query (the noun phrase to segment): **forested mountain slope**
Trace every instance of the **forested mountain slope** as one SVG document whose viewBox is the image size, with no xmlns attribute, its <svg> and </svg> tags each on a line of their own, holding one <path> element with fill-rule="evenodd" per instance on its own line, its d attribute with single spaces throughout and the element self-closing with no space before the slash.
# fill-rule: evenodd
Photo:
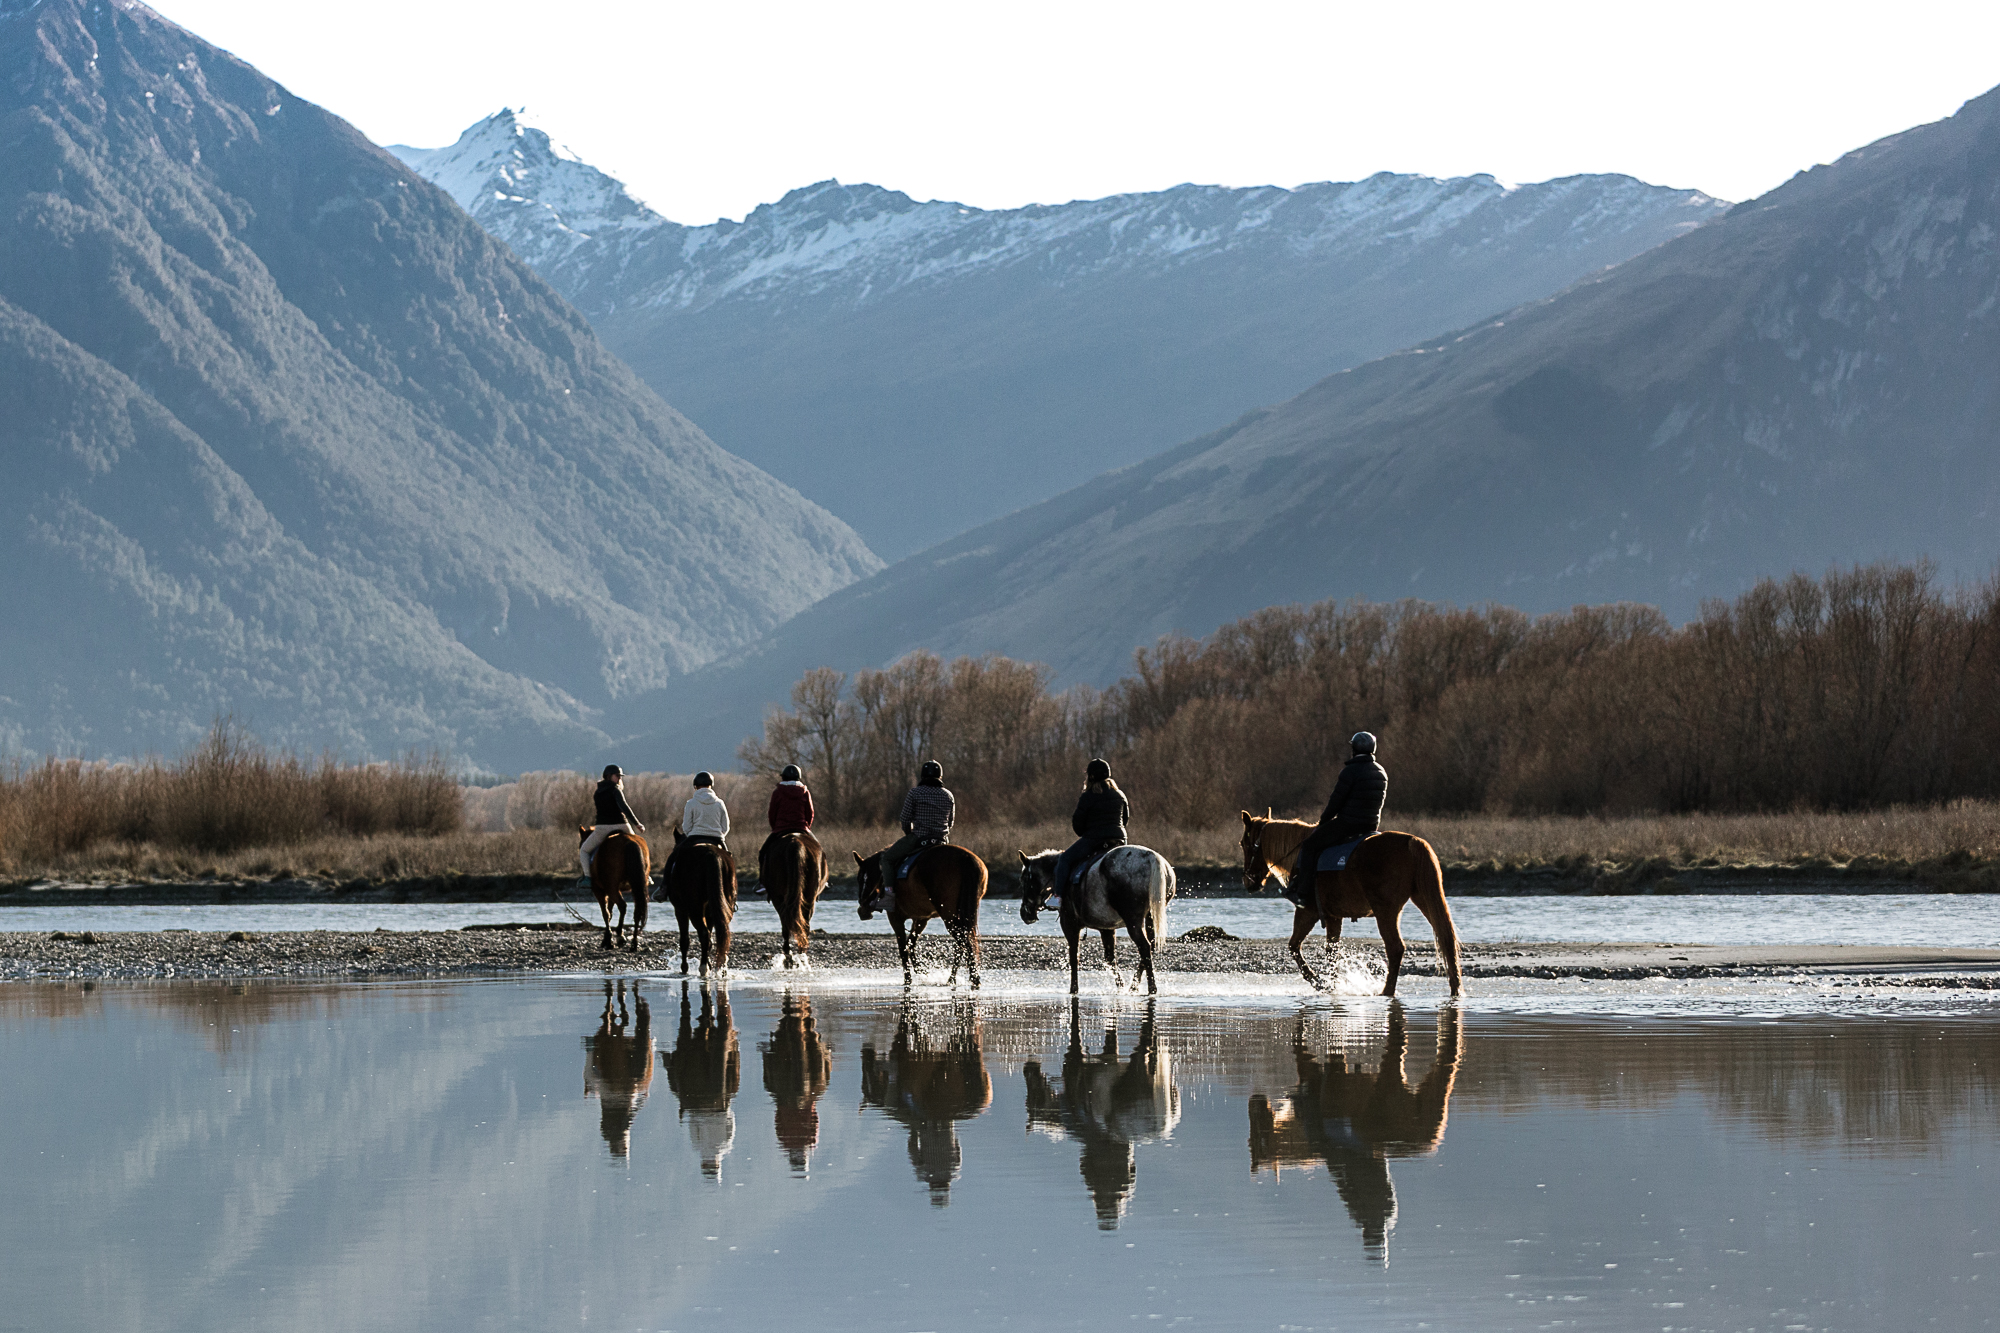
<svg viewBox="0 0 2000 1333">
<path fill-rule="evenodd" d="M 713 443 L 607 352 L 577 311 L 447 198 L 339 120 L 132 0 L 0 0 L 0 461 L 8 476 L 0 492 L 0 750 L 125 754 L 182 747 L 220 711 L 233 711 L 268 741 L 366 755 L 435 745 L 495 766 L 527 765 L 600 739 L 604 707 L 739 647 L 879 562 L 845 524 Z"/>
</svg>

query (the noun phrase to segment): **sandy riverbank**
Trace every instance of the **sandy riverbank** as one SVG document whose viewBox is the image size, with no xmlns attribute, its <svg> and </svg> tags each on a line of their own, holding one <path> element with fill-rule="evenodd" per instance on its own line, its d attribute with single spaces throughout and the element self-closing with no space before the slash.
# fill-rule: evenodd
<svg viewBox="0 0 2000 1333">
<path fill-rule="evenodd" d="M 560 929 L 353 933 L 321 931 L 256 934 L 208 932 L 0 933 L 0 979 L 377 977 L 495 973 L 662 970 L 679 964 L 671 933 L 648 935 L 643 953 L 602 951 L 596 931 Z M 1750 979 L 1825 974 L 1892 977 L 1896 984 L 1947 984 L 2000 990 L 2000 950 L 1841 946 L 1777 947 L 1508 943 L 1464 947 L 1462 969 L 1470 982 L 1483 977 L 1587 978 L 1597 980 L 1730 977 Z M 1162 942 L 1160 972 L 1295 975 L 1283 940 L 1173 940 Z M 1067 967 L 1063 941 L 1048 937 L 991 937 L 982 941 L 982 965 L 989 970 L 1052 970 Z M 816 937 L 810 954 L 818 968 L 895 968 L 894 941 L 879 935 L 829 934 Z M 736 937 L 731 958 L 738 970 L 768 967 L 779 945 L 772 933 L 746 933 Z M 1412 943 L 1405 964 L 1406 975 L 1437 976 L 1442 972 L 1430 943 Z M 1357 940 L 1343 945 L 1351 954 L 1380 961 L 1380 942 Z M 947 958 L 944 941 L 934 934 L 925 938 L 926 962 L 942 964 Z M 1121 941 L 1120 957 L 1128 964 L 1136 959 L 1129 942 Z M 1323 955 L 1316 941 L 1307 954 L 1316 963 Z"/>
</svg>

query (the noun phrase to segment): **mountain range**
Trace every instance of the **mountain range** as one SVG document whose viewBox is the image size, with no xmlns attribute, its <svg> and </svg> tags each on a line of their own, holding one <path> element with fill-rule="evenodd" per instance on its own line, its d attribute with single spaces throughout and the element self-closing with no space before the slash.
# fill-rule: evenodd
<svg viewBox="0 0 2000 1333">
<path fill-rule="evenodd" d="M 433 187 L 345 123 L 132 0 L 0 0 L 0 458 L 7 557 L 0 578 L 0 750 L 121 755 L 181 748 L 226 711 L 275 743 L 372 755 L 435 745 L 468 762 L 520 768 L 603 741 L 604 708 L 740 647 L 880 562 L 845 523 L 713 442 L 642 383 L 543 279 Z"/>
<path fill-rule="evenodd" d="M 1105 682 L 1128 666 L 1132 649 L 1173 631 L 1200 634 L 1263 605 L 1337 597 L 1497 601 L 1540 612 L 1582 602 L 1645 600 L 1680 620 L 1768 575 L 1874 559 L 1935 559 L 1948 579 L 1988 577 L 2000 555 L 2000 89 L 1942 121 L 1890 137 L 1812 169 L 1721 218 L 1549 297 L 1329 377 L 1288 401 L 912 556 L 808 609 L 745 654 L 632 707 L 655 720 L 639 751 L 716 750 L 755 730 L 759 710 L 809 666 L 873 667 L 918 646 L 948 654 L 998 652 L 1052 664 L 1062 679 Z"/>
<path fill-rule="evenodd" d="M 503 109 L 440 150 L 392 149 L 441 187 L 587 315 L 606 345 L 721 442 L 852 523 L 878 553 L 906 555 L 1295 394 L 1326 375 L 1545 295 L 1719 216 L 1728 206 L 1695 190 L 1663 188 L 1618 175 L 1578 176 L 1511 189 L 1488 176 L 1445 179 L 1383 173 L 1362 181 L 1244 189 L 1202 186 L 1003 211 L 912 198 L 891 189 L 823 180 L 735 220 L 686 227 L 651 212 L 621 184 Z"/>
</svg>

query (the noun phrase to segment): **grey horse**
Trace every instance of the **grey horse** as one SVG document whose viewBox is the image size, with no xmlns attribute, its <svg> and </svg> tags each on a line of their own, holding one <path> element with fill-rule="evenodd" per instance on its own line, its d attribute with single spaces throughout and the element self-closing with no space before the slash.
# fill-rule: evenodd
<svg viewBox="0 0 2000 1333">
<path fill-rule="evenodd" d="M 1078 992 L 1078 949 L 1081 930 L 1094 929 L 1102 933 L 1106 964 L 1113 969 L 1115 984 L 1123 985 L 1116 972 L 1115 937 L 1120 927 L 1127 930 L 1138 950 L 1141 970 L 1149 993 L 1158 993 L 1153 961 L 1154 948 L 1162 933 L 1167 907 L 1177 891 L 1174 867 L 1156 851 L 1133 844 L 1116 847 L 1092 866 L 1077 885 L 1063 894 L 1057 916 L 1068 943 L 1072 994 Z M 1021 918 L 1028 923 L 1036 921 L 1049 902 L 1058 851 L 1048 849 L 1036 855 L 1020 852 L 1022 885 Z"/>
</svg>

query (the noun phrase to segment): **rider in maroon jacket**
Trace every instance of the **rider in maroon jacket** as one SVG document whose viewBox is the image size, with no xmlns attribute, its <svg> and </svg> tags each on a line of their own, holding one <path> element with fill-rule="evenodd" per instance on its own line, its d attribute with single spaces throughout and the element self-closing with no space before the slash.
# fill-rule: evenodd
<svg viewBox="0 0 2000 1333">
<path fill-rule="evenodd" d="M 784 833 L 800 833 L 814 855 L 822 854 L 821 846 L 811 829 L 816 814 L 811 794 L 803 780 L 801 771 L 796 764 L 789 764 L 781 771 L 780 780 L 771 797 L 768 814 L 771 831 L 760 850 L 760 893 L 765 892 L 762 884 L 764 859 L 777 838 Z"/>
</svg>

